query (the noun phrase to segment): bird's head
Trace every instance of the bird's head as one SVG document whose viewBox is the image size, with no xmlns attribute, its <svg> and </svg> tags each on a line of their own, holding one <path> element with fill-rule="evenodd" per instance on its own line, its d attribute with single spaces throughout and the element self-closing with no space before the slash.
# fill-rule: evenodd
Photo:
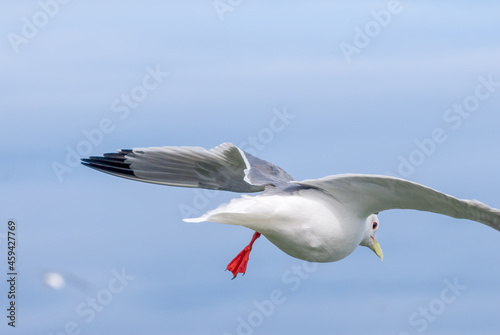
<svg viewBox="0 0 500 335">
<path fill-rule="evenodd" d="M 379 222 L 377 214 L 372 214 L 366 219 L 366 223 L 363 238 L 360 245 L 367 247 L 374 251 L 379 258 L 383 261 L 383 253 L 381 248 L 376 238 L 376 232 L 379 227 Z"/>
</svg>

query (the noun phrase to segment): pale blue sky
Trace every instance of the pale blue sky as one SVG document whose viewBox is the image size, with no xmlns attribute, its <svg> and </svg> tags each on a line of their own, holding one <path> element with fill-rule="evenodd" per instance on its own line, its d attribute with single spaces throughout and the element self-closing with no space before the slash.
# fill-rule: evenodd
<svg viewBox="0 0 500 335">
<path fill-rule="evenodd" d="M 99 173 L 67 161 L 69 152 L 97 155 L 123 148 L 171 145 L 194 145 L 210 148 L 228 140 L 283 168 L 298 180 L 348 172 L 400 175 L 461 198 L 473 198 L 499 208 L 500 74 L 499 4 L 491 1 L 460 2 L 400 1 L 398 10 L 348 62 L 340 47 L 343 42 L 355 46 L 356 28 L 377 27 L 371 12 L 388 9 L 389 1 L 242 1 L 220 18 L 211 1 L 175 1 L 128 2 L 71 1 L 57 9 L 50 0 L 13 2 L 0 4 L 0 105 L 1 109 L 0 174 L 1 185 L 0 258 L 7 267 L 4 235 L 9 217 L 19 222 L 18 328 L 7 327 L 3 311 L 0 333 L 24 334 L 57 334 L 74 325 L 84 334 L 299 334 L 493 334 L 499 330 L 500 284 L 500 233 L 478 223 L 412 211 L 383 211 L 378 236 L 386 257 L 383 263 L 369 250 L 361 247 L 341 262 L 317 265 L 298 275 L 289 271 L 303 263 L 284 254 L 264 238 L 256 241 L 246 275 L 233 280 L 224 267 L 249 242 L 252 232 L 240 227 L 211 224 L 184 224 L 181 208 L 189 207 L 199 214 L 239 195 L 172 188 L 134 182 Z M 89 322 L 87 299 L 108 299 L 110 281 L 116 284 L 112 270 L 123 271 L 135 278 L 110 296 L 111 301 Z M 40 280 L 45 271 L 57 271 L 78 282 L 55 292 Z M 256 306 L 274 295 L 281 297 L 264 314 Z M 35 19 L 40 27 L 27 38 L 27 23 Z M 0 288 L 0 305 L 7 306 L 5 282 Z M 44 14 L 41 3 L 50 5 L 54 16 Z M 122 95 L 136 96 L 128 106 Z M 277 115 L 290 114 L 288 120 L 276 119 Z M 168 72 L 149 78 L 151 71 Z M 469 108 L 452 111 L 456 104 Z M 455 283 L 455 293 L 445 283 Z"/>
</svg>

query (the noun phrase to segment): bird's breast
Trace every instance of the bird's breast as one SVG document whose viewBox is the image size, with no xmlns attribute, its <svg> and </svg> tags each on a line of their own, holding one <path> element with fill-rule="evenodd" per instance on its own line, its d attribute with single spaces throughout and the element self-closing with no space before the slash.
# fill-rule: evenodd
<svg viewBox="0 0 500 335">
<path fill-rule="evenodd" d="M 343 206 L 330 196 L 320 191 L 312 189 L 298 191 L 292 195 L 280 195 L 262 196 L 259 201 L 266 201 L 273 210 L 269 212 L 269 217 L 267 221 L 253 227 L 249 227 L 263 234 L 270 241 L 283 251 L 291 256 L 307 261 L 320 262 L 331 262 L 339 260 L 347 256 L 354 251 L 361 241 L 364 227 L 364 220 L 353 217 L 343 210 Z"/>
</svg>

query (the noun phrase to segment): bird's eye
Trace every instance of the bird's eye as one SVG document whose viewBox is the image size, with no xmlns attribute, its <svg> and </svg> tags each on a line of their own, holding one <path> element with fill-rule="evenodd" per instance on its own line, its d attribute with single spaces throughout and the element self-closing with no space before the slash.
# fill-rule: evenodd
<svg viewBox="0 0 500 335">
<path fill-rule="evenodd" d="M 373 227 L 373 231 L 374 230 L 378 228 L 378 223 L 377 222 L 373 222 L 372 229 Z"/>
</svg>

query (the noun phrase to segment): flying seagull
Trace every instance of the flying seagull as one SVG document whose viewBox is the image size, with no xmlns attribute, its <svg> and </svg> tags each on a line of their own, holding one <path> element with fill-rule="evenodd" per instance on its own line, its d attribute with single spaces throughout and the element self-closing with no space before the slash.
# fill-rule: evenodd
<svg viewBox="0 0 500 335">
<path fill-rule="evenodd" d="M 252 155 L 230 143 L 224 143 L 210 150 L 199 147 L 156 147 L 119 150 L 115 153 L 107 153 L 100 157 L 90 157 L 82 160 L 82 164 L 97 170 L 117 176 L 139 181 L 172 186 L 198 188 L 245 193 L 262 192 L 255 196 L 244 195 L 218 207 L 197 218 L 183 219 L 187 222 L 214 222 L 244 226 L 255 231 L 251 241 L 227 266 L 235 278 L 239 272 L 245 274 L 251 249 L 256 239 L 263 235 L 280 249 L 292 257 L 312 262 L 335 262 L 351 254 L 360 245 L 370 248 L 383 260 L 382 250 L 376 238 L 376 233 L 379 227 L 378 212 L 391 209 L 410 209 L 432 212 L 452 217 L 477 221 L 500 231 L 500 211 L 475 200 L 462 200 L 410 181 L 388 176 L 360 174 L 343 174 L 301 181 L 296 181 L 280 167 Z"/>
</svg>

